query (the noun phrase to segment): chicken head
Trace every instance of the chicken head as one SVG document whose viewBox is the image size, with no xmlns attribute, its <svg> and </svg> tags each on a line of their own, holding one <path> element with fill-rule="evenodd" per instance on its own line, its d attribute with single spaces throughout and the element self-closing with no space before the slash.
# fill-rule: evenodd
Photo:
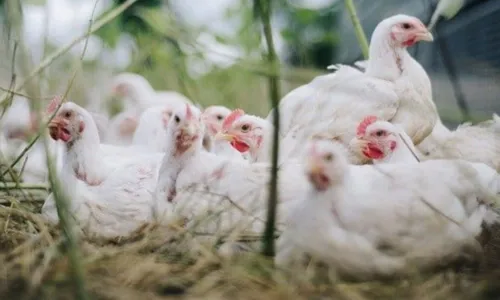
<svg viewBox="0 0 500 300">
<path fill-rule="evenodd" d="M 357 136 L 350 144 L 351 148 L 356 150 L 356 152 L 361 153 L 366 157 L 370 159 L 380 159 L 384 157 L 395 150 L 399 141 L 398 134 L 398 129 L 392 124 L 386 121 L 377 120 L 376 116 L 367 116 L 359 123 L 357 130 Z"/>
<path fill-rule="evenodd" d="M 216 137 L 216 139 L 224 139 L 230 142 L 231 145 L 237 150 L 242 153 L 249 152 L 252 154 L 257 152 L 261 146 L 265 133 L 266 121 L 255 116 L 247 115 L 240 109 L 236 109 L 227 116 L 223 123 L 222 130 Z"/>
<path fill-rule="evenodd" d="M 219 132 L 222 130 L 222 126 L 223 122 L 227 116 L 231 113 L 231 110 L 223 106 L 217 106 L 213 105 L 215 106 L 210 106 L 206 108 L 203 112 L 202 116 L 203 122 L 204 122 L 208 132 L 211 136 L 215 136 Z"/>
<path fill-rule="evenodd" d="M 387 24 L 390 29 L 390 36 L 392 41 L 396 46 L 405 47 L 409 47 L 420 41 L 433 41 L 433 36 L 422 22 L 417 18 L 405 15 L 396 15 L 383 21 L 387 23 Z"/>
<path fill-rule="evenodd" d="M 325 191 L 333 185 L 341 183 L 347 167 L 348 167 L 347 151 L 341 143 L 325 140 L 311 140 L 307 146 L 305 161 L 305 171 L 307 176 L 313 187 L 319 191 Z"/>
<path fill-rule="evenodd" d="M 170 120 L 168 128 L 173 134 L 176 155 L 180 155 L 184 153 L 201 141 L 204 133 L 204 127 L 201 118 L 201 113 L 199 109 L 190 104 L 184 104 L 186 105 L 182 108 L 175 110 L 173 116 Z"/>
<path fill-rule="evenodd" d="M 54 140 L 61 140 L 66 143 L 72 142 L 79 138 L 85 129 L 85 124 L 79 110 L 79 107 L 72 103 L 64 103 L 61 107 L 53 119 L 49 122 L 48 126 L 50 135 Z M 60 101 L 60 98 L 54 98 L 49 106 L 48 113 L 54 113 L 50 110 L 55 109 L 59 104 L 53 104 L 57 101 Z"/>
</svg>

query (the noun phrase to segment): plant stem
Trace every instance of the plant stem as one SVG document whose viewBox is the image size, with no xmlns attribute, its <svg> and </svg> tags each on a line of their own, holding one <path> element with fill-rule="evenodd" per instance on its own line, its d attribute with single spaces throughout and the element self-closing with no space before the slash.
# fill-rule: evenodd
<svg viewBox="0 0 500 300">
<path fill-rule="evenodd" d="M 27 184 L 7 183 L 3 183 L 1 184 L 0 185 L 0 190 L 47 190 L 50 188 L 46 185 L 40 184 Z"/>
<path fill-rule="evenodd" d="M 369 59 L 369 44 L 363 29 L 360 23 L 353 0 L 345 0 L 345 5 L 349 13 L 351 20 L 353 24 L 354 30 L 363 55 L 365 59 Z"/>
<path fill-rule="evenodd" d="M 84 270 L 78 244 L 78 239 L 75 233 L 75 225 L 71 216 L 68 203 L 69 202 L 64 192 L 61 188 L 56 174 L 51 156 L 47 152 L 47 164 L 49 171 L 49 179 L 53 190 L 53 194 L 59 219 L 59 223 L 68 244 L 68 248 L 67 253 L 71 269 L 74 284 L 76 289 L 75 292 L 76 299 L 81 300 L 89 299 L 85 286 L 85 279 Z M 44 138 L 46 149 L 48 151 L 48 145 L 46 140 Z"/>
<path fill-rule="evenodd" d="M 70 50 L 74 46 L 85 39 L 121 14 L 122 12 L 133 4 L 139 0 L 128 0 L 114 9 L 105 16 L 99 20 L 93 25 L 91 29 L 75 39 L 66 45 L 60 48 L 56 51 L 43 60 L 26 78 L 24 78 L 22 82 L 14 88 L 14 92 L 19 92 L 27 83 L 55 61 L 58 58 Z M 3 105 L 8 98 L 9 94 L 6 94 L 0 101 L 0 105 Z"/>
<path fill-rule="evenodd" d="M 277 185 L 278 183 L 278 165 L 279 143 L 279 126 L 280 122 L 279 117 L 279 93 L 280 89 L 279 84 L 279 69 L 277 57 L 274 47 L 271 24 L 270 20 L 271 14 L 271 0 L 255 0 L 256 8 L 260 15 L 267 47 L 267 60 L 272 69 L 274 74 L 269 75 L 269 91 L 271 103 L 271 107 L 273 107 L 273 120 L 274 124 L 272 158 L 272 162 L 270 188 L 268 203 L 267 215 L 264 234 L 262 242 L 262 253 L 266 256 L 273 257 L 275 252 L 274 245 L 274 239 L 278 193 Z"/>
</svg>

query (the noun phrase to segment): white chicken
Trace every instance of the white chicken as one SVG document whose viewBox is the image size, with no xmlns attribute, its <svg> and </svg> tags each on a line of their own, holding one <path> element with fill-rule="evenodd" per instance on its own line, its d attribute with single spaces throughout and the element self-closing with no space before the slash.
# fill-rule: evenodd
<svg viewBox="0 0 500 300">
<path fill-rule="evenodd" d="M 266 163 L 257 163 L 249 164 L 244 161 L 233 160 L 210 152 L 202 151 L 203 123 L 198 110 L 188 106 L 185 110 L 176 112 L 169 125 L 169 139 L 174 141 L 170 152 L 166 152 L 160 172 L 156 195 L 161 219 L 168 218 L 162 215 L 174 213 L 174 217 L 183 217 L 188 219 L 188 226 L 199 226 L 210 232 L 223 234 L 236 229 L 248 230 L 254 233 L 260 233 L 263 228 L 267 203 L 268 184 L 270 175 L 270 166 Z M 286 164 L 279 169 L 279 220 L 281 220 L 281 214 L 285 214 L 291 199 L 304 190 L 307 184 L 298 165 Z M 202 221 L 196 220 L 207 213 L 211 216 Z"/>
<path fill-rule="evenodd" d="M 480 202 L 499 192 L 500 184 L 499 175 L 486 165 L 456 160 L 440 160 L 411 164 L 350 165 L 345 150 L 340 144 L 322 140 L 311 142 L 308 148 L 306 171 L 311 183 L 308 194 L 295 207 L 288 220 L 288 226 L 278 240 L 276 261 L 278 265 L 285 266 L 299 259 L 304 252 L 329 264 L 340 273 L 363 278 L 375 275 L 388 275 L 403 272 L 406 267 L 426 268 L 457 256 L 462 248 L 471 245 L 477 245 L 474 238 L 481 230 L 481 223 L 489 213 L 488 222 L 497 222 L 499 216 Z"/>
<path fill-rule="evenodd" d="M 99 137 L 96 125 L 91 115 L 84 109 L 72 102 L 63 103 L 55 118 L 49 123 L 50 136 L 55 140 L 61 140 L 65 145 L 66 151 L 61 179 L 64 192 L 71 200 L 71 211 L 75 216 L 81 227 L 90 234 L 108 238 L 128 235 L 142 225 L 152 221 L 154 205 L 153 193 L 157 182 L 158 167 L 163 157 L 160 153 L 142 154 L 138 152 L 129 157 L 117 156 L 105 156 L 101 150 Z M 55 206 L 48 201 L 53 197 L 49 197 L 41 211 L 49 220 L 53 221 Z"/>
<path fill-rule="evenodd" d="M 417 151 L 411 140 L 401 127 L 385 121 L 380 121 L 374 116 L 366 116 L 358 126 L 357 131 L 357 137 L 351 141 L 350 148 L 355 150 L 370 159 L 374 164 L 387 163 L 418 163 Z"/>
<path fill-rule="evenodd" d="M 251 162 L 270 162 L 271 153 L 273 126 L 268 121 L 256 116 L 246 114 L 242 109 L 237 109 L 225 118 L 221 132 L 216 136 L 216 140 L 225 140 L 229 142 L 232 147 L 241 153 L 248 153 Z"/>
<path fill-rule="evenodd" d="M 440 123 L 438 123 L 430 136 L 416 147 L 421 152 L 423 159 L 463 159 L 468 161 L 485 163 L 500 172 L 500 121 L 497 115 L 494 113 L 492 120 L 474 125 L 467 123 L 461 125 L 454 131 L 450 131 Z"/>
<path fill-rule="evenodd" d="M 129 145 L 132 141 L 132 136 L 137 126 L 139 115 L 146 109 L 152 106 L 159 105 L 172 105 L 174 108 L 179 105 L 192 102 L 188 98 L 177 92 L 173 91 L 155 91 L 146 79 L 138 74 L 130 73 L 122 73 L 115 76 L 112 83 L 113 92 L 118 95 L 125 98 L 125 110 L 112 118 L 110 122 L 110 127 L 106 136 L 106 142 L 119 145 Z"/>
<path fill-rule="evenodd" d="M 341 141 L 346 147 L 355 136 L 355 128 L 360 119 L 368 115 L 373 115 L 382 120 L 401 125 L 415 144 L 420 143 L 432 130 L 437 120 L 437 111 L 431 96 L 431 88 L 430 81 L 421 65 L 409 55 L 407 48 L 420 41 L 432 41 L 433 37 L 419 19 L 405 15 L 395 15 L 380 22 L 375 29 L 371 39 L 369 59 L 364 73 L 350 66 L 339 66 L 338 71 L 334 73 L 317 77 L 313 81 L 290 92 L 280 102 L 281 121 L 280 132 L 287 143 L 292 143 L 295 139 L 295 146 L 290 155 L 295 156 L 299 155 L 305 141 L 312 136 Z M 366 163 L 366 158 L 358 156 L 350 150 L 350 161 L 357 164 Z M 272 110 L 267 119 L 272 120 Z"/>
</svg>

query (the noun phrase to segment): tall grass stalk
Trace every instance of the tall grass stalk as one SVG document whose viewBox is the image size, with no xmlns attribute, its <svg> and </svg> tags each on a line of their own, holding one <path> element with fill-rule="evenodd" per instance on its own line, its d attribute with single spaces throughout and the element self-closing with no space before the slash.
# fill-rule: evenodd
<svg viewBox="0 0 500 300">
<path fill-rule="evenodd" d="M 269 92 L 271 103 L 273 110 L 273 120 L 274 124 L 272 158 L 272 163 L 270 187 L 267 215 L 262 245 L 262 253 L 266 256 L 274 257 L 274 236 L 278 195 L 278 165 L 279 143 L 279 107 L 278 107 L 280 95 L 279 94 L 280 89 L 279 84 L 279 66 L 273 40 L 271 24 L 270 20 L 271 16 L 272 5 L 271 0 L 255 0 L 256 8 L 262 23 L 267 49 L 267 60 L 273 71 L 269 76 Z"/>
<path fill-rule="evenodd" d="M 64 191 L 60 186 L 59 179 L 55 170 L 46 136 L 40 133 L 43 141 L 46 154 L 48 173 L 49 171 L 49 180 L 52 187 L 52 191 L 59 219 L 59 223 L 68 244 L 68 248 L 67 253 L 71 268 L 73 283 L 75 287 L 75 298 L 79 300 L 85 300 L 89 299 L 86 288 L 85 279 L 85 273 L 82 256 L 78 246 L 78 238 L 76 234 L 76 225 L 70 211 L 70 201 Z M 96 0 L 92 13 L 86 38 L 84 48 L 80 57 L 80 67 L 88 45 L 88 38 L 93 28 L 93 19 L 98 0 Z M 70 80 L 64 96 L 52 117 L 54 117 L 67 95 L 74 81 L 76 75 L 77 69 Z M 36 107 L 36 111 L 40 112 L 40 107 Z"/>
<path fill-rule="evenodd" d="M 363 55 L 364 59 L 368 59 L 369 57 L 369 44 L 363 29 L 359 20 L 353 0 L 345 0 L 345 5 L 347 10 L 348 10 L 354 29 L 355 33 Z"/>
</svg>

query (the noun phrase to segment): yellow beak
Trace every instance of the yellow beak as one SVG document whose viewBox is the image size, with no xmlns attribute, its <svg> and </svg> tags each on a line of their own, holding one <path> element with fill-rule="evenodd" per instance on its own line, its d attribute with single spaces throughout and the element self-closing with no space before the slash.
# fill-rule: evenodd
<svg viewBox="0 0 500 300">
<path fill-rule="evenodd" d="M 183 133 L 184 133 L 189 136 L 194 136 L 196 133 L 196 126 L 193 124 L 189 124 L 183 128 L 182 129 Z"/>
<path fill-rule="evenodd" d="M 355 151 L 360 153 L 367 145 L 369 142 L 366 140 L 358 137 L 354 137 L 349 144 L 349 147 Z"/>
<path fill-rule="evenodd" d="M 434 40 L 433 36 L 430 31 L 427 31 L 420 33 L 417 35 L 419 39 L 419 40 L 424 41 L 432 42 Z"/>
<path fill-rule="evenodd" d="M 323 168 L 318 160 L 319 159 L 313 158 L 312 157 L 309 161 L 309 174 L 318 174 L 322 172 L 323 170 Z"/>
<path fill-rule="evenodd" d="M 216 134 L 215 138 L 216 140 L 220 140 L 233 141 L 235 137 L 236 136 L 229 134 L 225 134 L 220 132 Z"/>
</svg>

